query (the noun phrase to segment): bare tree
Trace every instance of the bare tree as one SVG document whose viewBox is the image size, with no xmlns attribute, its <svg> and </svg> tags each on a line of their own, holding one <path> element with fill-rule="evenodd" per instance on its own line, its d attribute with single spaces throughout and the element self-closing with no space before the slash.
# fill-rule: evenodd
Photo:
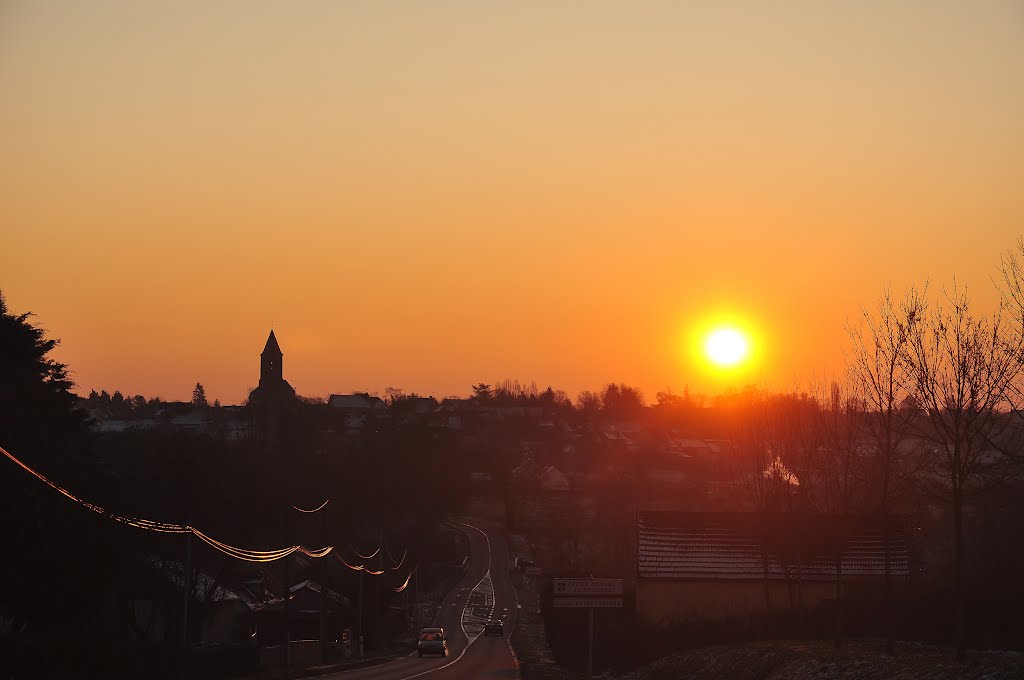
<svg viewBox="0 0 1024 680">
<path fill-rule="evenodd" d="M 402 388 L 397 388 L 389 385 L 385 390 L 385 395 L 384 400 L 389 407 L 408 397 Z"/>
<path fill-rule="evenodd" d="M 809 559 L 820 552 L 822 536 L 830 535 L 821 531 L 821 518 L 815 513 L 820 508 L 821 478 L 817 471 L 823 443 L 819 420 L 820 404 L 808 392 L 777 393 L 769 399 L 766 434 L 772 456 L 769 466 L 762 474 L 768 478 L 773 496 L 774 519 L 769 547 L 777 555 L 785 577 L 791 610 L 795 613 L 798 633 L 804 635 L 804 578 Z"/>
<path fill-rule="evenodd" d="M 768 523 L 767 514 L 771 508 L 778 480 L 766 472 L 770 469 L 772 461 L 772 451 L 767 435 L 768 416 L 765 398 L 759 393 L 748 393 L 744 403 L 736 406 L 735 427 L 731 437 L 736 446 L 735 455 L 730 459 L 733 467 L 731 477 L 739 483 L 744 499 L 759 518 L 759 533 L 765 534 L 764 525 Z M 765 541 L 762 536 L 758 541 L 762 570 L 763 584 L 766 612 L 772 612 L 772 605 L 770 591 L 770 565 Z"/>
<path fill-rule="evenodd" d="M 819 434 L 821 444 L 815 466 L 817 479 L 819 507 L 835 519 L 831 542 L 834 565 L 836 611 L 835 634 L 835 647 L 841 646 L 844 637 L 843 556 L 849 532 L 849 521 L 855 505 L 860 479 L 858 466 L 862 409 L 862 401 L 848 388 L 833 381 L 825 395 L 818 397 L 822 407 L 817 411 L 818 421 L 815 429 Z"/>
<path fill-rule="evenodd" d="M 737 446 L 732 461 L 734 468 L 732 476 L 738 483 L 747 504 L 757 518 L 757 533 L 762 568 L 766 611 L 772 611 L 770 579 L 773 557 L 777 560 L 786 580 L 791 610 L 796 611 L 800 597 L 800 578 L 798 552 L 800 532 L 792 524 L 793 510 L 802 506 L 800 482 L 789 466 L 796 458 L 790 454 L 796 446 L 792 428 L 797 404 L 791 395 L 769 395 L 749 388 L 736 397 L 733 404 L 735 428 L 731 437 Z"/>
<path fill-rule="evenodd" d="M 962 662 L 965 657 L 965 597 L 963 585 L 964 542 L 963 531 L 963 511 L 965 502 L 987 487 L 1002 468 L 1003 453 L 994 443 L 1007 427 L 1006 408 L 1009 404 L 1009 391 L 1020 371 L 1021 337 L 1006 320 L 1007 303 L 1003 300 L 990 318 L 972 315 L 968 296 L 955 285 L 945 296 L 946 304 L 938 304 L 932 311 L 924 310 L 910 319 L 907 347 L 914 399 L 927 413 L 926 426 L 921 430 L 930 443 L 923 455 L 918 480 L 927 490 L 951 504 L 953 516 L 953 565 L 954 575 L 956 658 Z"/>
<path fill-rule="evenodd" d="M 901 303 L 894 302 L 890 290 L 885 290 L 873 310 L 862 310 L 859 322 L 846 324 L 850 345 L 846 363 L 850 387 L 863 402 L 865 412 L 861 421 L 865 436 L 871 444 L 875 464 L 872 475 L 883 534 L 884 610 L 883 619 L 886 630 L 885 654 L 894 653 L 894 640 L 891 627 L 892 572 L 889 527 L 890 502 L 898 455 L 910 432 L 910 423 L 902 406 L 911 395 L 913 381 L 908 361 L 909 333 L 922 312 L 922 295 L 912 289 Z"/>
<path fill-rule="evenodd" d="M 1024 236 L 1018 240 L 1016 251 L 1011 250 L 1004 254 L 1001 263 L 1001 272 L 1003 283 L 1000 289 L 1006 309 L 1013 314 L 1013 324 L 1017 333 L 1024 335 Z M 1015 382 L 1008 387 L 1008 394 L 1014 406 L 1014 411 L 1020 416 L 1024 417 L 1024 389 L 1019 383 Z"/>
</svg>

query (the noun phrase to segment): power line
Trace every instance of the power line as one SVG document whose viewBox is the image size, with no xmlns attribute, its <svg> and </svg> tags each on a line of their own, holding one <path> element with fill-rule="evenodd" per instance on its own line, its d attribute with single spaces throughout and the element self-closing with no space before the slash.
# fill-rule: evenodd
<svg viewBox="0 0 1024 680">
<path fill-rule="evenodd" d="M 348 563 L 339 553 L 334 551 L 334 546 L 328 546 L 318 549 L 310 549 L 300 544 L 272 550 L 255 550 L 237 547 L 214 538 L 193 526 L 120 515 L 81 498 L 48 478 L 19 459 L 0 446 L 0 452 L 21 468 L 65 497 L 102 516 L 143 530 L 178 534 L 191 533 L 213 548 L 230 557 L 245 561 L 262 563 L 276 561 L 297 552 L 312 558 L 322 558 L 333 552 L 340 563 L 352 570 L 364 572 L 371 575 L 383 575 L 385 570 L 374 570 L 362 565 L 356 566 Z M 353 548 L 353 552 L 364 560 L 372 559 L 382 550 L 379 546 L 372 554 L 365 556 Z M 401 560 L 390 570 L 399 570 L 409 551 L 406 547 Z M 293 506 L 297 510 L 304 512 L 316 512 L 321 510 L 331 501 L 329 499 L 315 510 L 307 511 Z M 388 548 L 388 557 L 395 562 Z"/>
<path fill-rule="evenodd" d="M 410 582 L 415 567 L 408 573 L 407 577 L 401 586 L 393 588 L 394 592 L 399 593 L 404 591 L 408 586 Z"/>
<path fill-rule="evenodd" d="M 226 555 L 241 560 L 253 562 L 269 562 L 279 560 L 297 551 L 311 558 L 323 558 L 332 552 L 334 546 L 327 546 L 312 550 L 300 545 L 265 551 L 252 550 L 230 545 L 213 538 L 192 526 L 119 515 L 97 505 L 84 500 L 49 479 L 20 460 L 1 446 L 0 452 L 21 468 L 67 498 L 104 517 L 145 530 L 166 533 L 192 533 L 209 545 Z"/>
<path fill-rule="evenodd" d="M 390 552 L 390 550 L 387 551 L 389 559 L 394 563 L 394 566 L 390 567 L 391 570 L 397 571 L 401 567 L 405 560 L 408 554 L 408 548 L 405 548 L 403 552 L 402 556 L 400 560 L 396 562 Z"/>
<path fill-rule="evenodd" d="M 292 505 L 293 509 L 303 513 L 315 513 L 321 510 L 328 505 L 331 499 L 327 499 L 320 506 L 312 510 L 308 510 Z"/>
<path fill-rule="evenodd" d="M 351 550 L 359 557 L 364 560 L 368 560 L 373 558 L 380 552 L 381 548 L 380 546 L 374 551 L 369 555 L 362 555 L 355 547 L 350 545 Z"/>
<path fill-rule="evenodd" d="M 341 564 L 350 569 L 354 571 L 365 571 L 365 565 L 353 565 L 349 563 L 338 553 L 334 553 L 336 558 Z"/>
<path fill-rule="evenodd" d="M 372 575 L 380 575 L 385 573 L 385 570 L 376 570 L 369 568 L 365 565 L 355 565 L 351 564 L 346 560 L 337 551 L 333 554 L 339 562 L 346 567 L 354 571 L 360 571 Z"/>
</svg>

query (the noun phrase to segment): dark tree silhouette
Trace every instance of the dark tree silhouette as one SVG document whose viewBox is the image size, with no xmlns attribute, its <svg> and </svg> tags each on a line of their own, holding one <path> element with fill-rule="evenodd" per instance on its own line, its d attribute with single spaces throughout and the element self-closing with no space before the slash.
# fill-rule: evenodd
<svg viewBox="0 0 1024 680">
<path fill-rule="evenodd" d="M 875 310 L 862 310 L 860 322 L 846 325 L 851 346 L 847 359 L 847 373 L 856 398 L 864 402 L 865 414 L 861 422 L 865 435 L 871 443 L 875 462 L 873 473 L 877 502 L 882 524 L 884 545 L 884 592 L 883 605 L 888 610 L 891 606 L 892 584 L 890 550 L 887 532 L 892 490 L 899 451 L 910 433 L 909 413 L 901 407 L 912 393 L 913 381 L 908 356 L 911 328 L 923 312 L 922 296 L 912 289 L 898 304 L 887 289 L 878 301 Z M 885 614 L 886 636 L 885 654 L 894 654 L 894 641 L 889 616 Z"/>
<path fill-rule="evenodd" d="M 197 382 L 192 395 L 192 402 L 193 406 L 201 407 L 205 407 L 209 406 L 204 386 L 201 383 Z"/>
<path fill-rule="evenodd" d="M 4 376 L 0 383 L 0 441 L 6 447 L 36 453 L 56 439 L 66 444 L 82 444 L 86 430 L 83 414 L 75 409 L 77 398 L 71 391 L 73 384 L 66 366 L 48 356 L 58 345 L 58 340 L 46 338 L 44 330 L 30 324 L 31 313 L 15 315 L 9 313 L 4 298 L 0 292 L 0 376 Z"/>
<path fill-rule="evenodd" d="M 95 607 L 109 590 L 115 557 L 103 519 L 71 502 L 33 478 L 4 457 L 0 461 L 0 514 L 4 519 L 4 543 L 8 547 L 0 564 L 0 581 L 13 587 L 0 588 L 0 607 L 19 635 L 37 640 L 55 637 L 81 614 Z M 76 408 L 77 397 L 70 391 L 73 386 L 67 367 L 50 356 L 58 342 L 30 322 L 31 314 L 10 314 L 4 298 L 0 298 L 0 446 L 36 469 L 83 494 L 96 494 L 103 486 L 92 463 L 91 442 L 83 413 Z M 11 668 L 14 676 L 24 659 L 0 659 L 0 667 Z"/>
<path fill-rule="evenodd" d="M 844 600 L 842 559 L 847 535 L 848 523 L 855 509 L 858 498 L 858 484 L 859 428 L 862 414 L 857 396 L 847 388 L 833 381 L 828 390 L 828 394 L 818 397 L 821 407 L 818 411 L 815 426 L 819 444 L 814 467 L 820 490 L 818 504 L 821 509 L 837 518 L 832 537 L 831 545 L 835 567 L 835 598 L 836 602 L 835 643 L 837 647 L 842 645 L 844 633 Z"/>
<path fill-rule="evenodd" d="M 953 524 L 956 659 L 962 662 L 965 658 L 966 639 L 965 618 L 963 513 L 965 503 L 984 489 L 998 481 L 1005 468 L 1003 451 L 994 444 L 1006 428 L 1008 419 L 1004 415 L 1010 389 L 1020 372 L 1021 337 L 1004 321 L 1005 303 L 989 318 L 974 316 L 966 292 L 955 287 L 945 295 L 947 303 L 913 316 L 908 331 L 908 360 L 911 371 L 914 401 L 927 413 L 927 425 L 921 433 L 931 441 L 923 452 L 918 480 L 928 491 L 952 504 Z"/>
<path fill-rule="evenodd" d="M 586 418 L 590 419 L 595 418 L 601 407 L 601 399 L 599 395 L 590 391 L 582 391 L 577 398 L 577 410 Z"/>
<path fill-rule="evenodd" d="M 604 412 L 614 418 L 633 418 L 641 414 L 645 406 L 643 394 L 639 389 L 625 384 L 610 383 L 606 386 L 601 395 L 601 401 Z"/>
</svg>

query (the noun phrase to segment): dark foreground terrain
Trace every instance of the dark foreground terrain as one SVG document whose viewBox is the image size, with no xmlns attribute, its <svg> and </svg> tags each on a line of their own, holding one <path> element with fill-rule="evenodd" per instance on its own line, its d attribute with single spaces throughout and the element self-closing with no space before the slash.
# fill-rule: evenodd
<svg viewBox="0 0 1024 680">
<path fill-rule="evenodd" d="M 915 643 L 899 643 L 896 657 L 887 657 L 882 654 L 883 642 L 878 640 L 849 640 L 840 650 L 827 641 L 801 643 L 785 641 L 754 643 L 738 647 L 713 647 L 691 650 L 663 658 L 622 677 L 629 680 L 826 680 L 1018 680 L 1024 677 L 1024 654 L 1017 652 L 971 652 L 966 663 L 959 666 L 953 662 L 951 650 Z"/>
</svg>

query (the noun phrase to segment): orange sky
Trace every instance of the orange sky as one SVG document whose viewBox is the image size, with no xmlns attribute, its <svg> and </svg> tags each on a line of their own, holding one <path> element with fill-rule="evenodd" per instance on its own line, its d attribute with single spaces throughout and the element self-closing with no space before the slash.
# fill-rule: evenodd
<svg viewBox="0 0 1024 680">
<path fill-rule="evenodd" d="M 986 304 L 1000 256 L 1024 230 L 1024 6 L 1017 2 L 431 2 L 14 2 L 0 5 L 0 282 L 12 310 L 28 311 L 64 342 L 58 358 L 69 363 L 80 386 L 187 399 L 196 380 L 225 403 L 239 402 L 258 379 L 258 357 L 272 321 L 285 353 L 285 375 L 302 395 L 396 386 L 432 395 L 466 394 L 471 383 L 511 377 L 577 392 L 617 380 L 638 385 L 649 397 L 668 386 L 712 393 L 750 380 L 782 389 L 840 369 L 846 321 L 889 285 L 964 280 Z M 710 319 L 731 315 L 757 331 L 757 360 L 741 374 L 715 378 L 689 356 L 689 336 Z"/>
</svg>

